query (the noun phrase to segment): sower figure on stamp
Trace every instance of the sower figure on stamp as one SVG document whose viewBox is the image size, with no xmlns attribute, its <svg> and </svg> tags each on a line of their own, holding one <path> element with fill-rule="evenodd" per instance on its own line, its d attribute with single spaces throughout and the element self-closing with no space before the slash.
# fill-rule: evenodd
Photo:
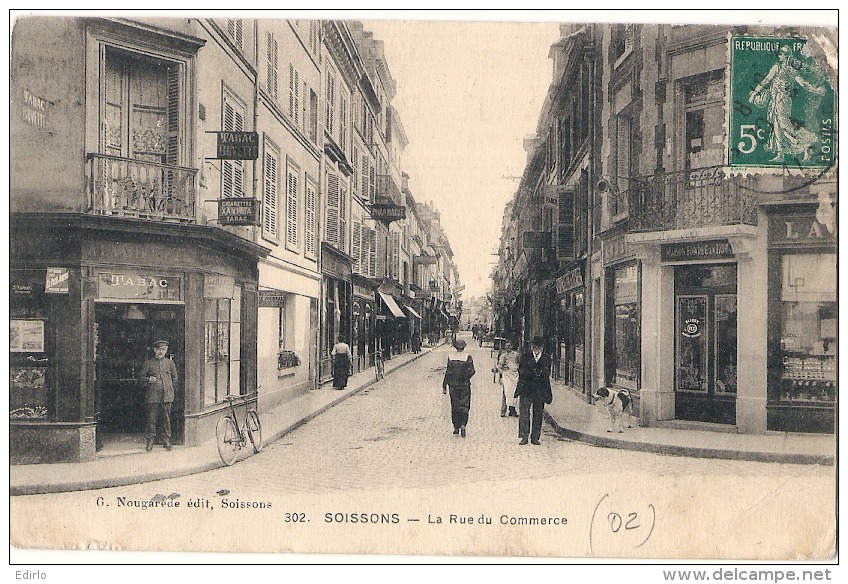
<svg viewBox="0 0 848 584">
<path fill-rule="evenodd" d="M 523 353 L 519 362 L 519 377 L 517 387 L 514 395 L 519 398 L 519 434 L 521 438 L 520 445 L 526 445 L 528 441 L 528 435 L 533 445 L 540 445 L 541 426 L 545 404 L 552 404 L 552 394 L 550 382 L 551 364 L 550 356 L 544 349 L 545 342 L 541 336 L 534 336 L 531 345 L 531 351 Z"/>
<path fill-rule="evenodd" d="M 170 417 L 178 376 L 176 367 L 173 361 L 165 356 L 168 350 L 169 343 L 164 340 L 153 342 L 154 358 L 146 360 L 141 369 L 140 376 L 147 386 L 146 391 L 147 421 L 146 426 L 146 450 L 151 452 L 157 432 L 157 424 L 161 421 L 163 435 L 162 436 L 163 447 L 167 450 L 171 450 L 171 422 Z"/>
</svg>

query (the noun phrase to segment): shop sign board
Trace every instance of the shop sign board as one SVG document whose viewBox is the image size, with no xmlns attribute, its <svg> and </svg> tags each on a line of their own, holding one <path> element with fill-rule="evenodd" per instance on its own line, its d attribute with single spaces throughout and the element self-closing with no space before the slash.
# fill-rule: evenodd
<svg viewBox="0 0 848 584">
<path fill-rule="evenodd" d="M 216 158 L 223 160 L 254 160 L 258 159 L 259 153 L 259 140 L 257 132 L 232 131 L 217 131 L 217 145 Z"/>
<path fill-rule="evenodd" d="M 418 255 L 413 257 L 413 263 L 419 265 L 434 265 L 438 263 L 438 257 L 434 256 L 424 255 Z"/>
<path fill-rule="evenodd" d="M 624 259 L 628 259 L 634 257 L 634 252 L 628 249 L 624 234 L 621 234 L 608 240 L 603 241 L 603 261 L 605 265 L 609 265 Z"/>
<path fill-rule="evenodd" d="M 345 281 L 350 281 L 352 272 L 350 264 L 346 262 L 324 249 L 323 248 L 321 260 L 321 270 L 323 274 Z"/>
<path fill-rule="evenodd" d="M 251 198 L 225 198 L 218 201 L 219 204 L 218 217 L 220 225 L 233 226 L 244 226 L 259 225 L 259 200 Z"/>
<path fill-rule="evenodd" d="M 406 219 L 406 207 L 389 203 L 390 204 L 373 204 L 370 208 L 371 219 L 386 223 L 390 223 L 394 221 Z"/>
<path fill-rule="evenodd" d="M 23 97 L 22 117 L 25 123 L 36 128 L 43 129 L 47 127 L 48 101 L 35 95 L 27 90 L 23 90 Z"/>
<path fill-rule="evenodd" d="M 771 217 L 769 223 L 769 241 L 771 245 L 788 245 L 836 243 L 835 224 L 829 228 L 827 224 L 819 221 L 814 211 L 807 214 L 796 214 Z"/>
<path fill-rule="evenodd" d="M 258 303 L 259 307 L 284 307 L 285 305 L 288 294 L 284 292 L 276 290 L 258 290 Z"/>
<path fill-rule="evenodd" d="M 716 240 L 693 242 L 667 244 L 661 245 L 661 261 L 665 262 L 678 261 L 711 260 L 729 259 L 734 257 L 734 253 L 729 241 L 725 240 Z"/>
<path fill-rule="evenodd" d="M 204 275 L 204 298 L 233 298 L 235 289 L 235 278 L 231 276 L 220 274 L 208 273 Z"/>
<path fill-rule="evenodd" d="M 127 272 L 118 272 L 100 273 L 98 279 L 98 299 L 132 300 L 139 301 L 181 301 L 181 278 L 172 276 L 166 276 L 150 273 L 125 271 Z"/>
<path fill-rule="evenodd" d="M 39 352 L 44 352 L 45 348 L 45 324 L 43 320 L 13 319 L 10 322 L 10 352 L 30 352 L 34 353 Z"/>
<path fill-rule="evenodd" d="M 556 280 L 556 289 L 558 294 L 561 294 L 569 290 L 583 286 L 582 268 L 578 267 L 567 272 Z"/>
<path fill-rule="evenodd" d="M 48 267 L 46 272 L 45 293 L 61 294 L 65 294 L 69 293 L 69 280 L 70 272 L 69 268 L 52 268 Z"/>
</svg>

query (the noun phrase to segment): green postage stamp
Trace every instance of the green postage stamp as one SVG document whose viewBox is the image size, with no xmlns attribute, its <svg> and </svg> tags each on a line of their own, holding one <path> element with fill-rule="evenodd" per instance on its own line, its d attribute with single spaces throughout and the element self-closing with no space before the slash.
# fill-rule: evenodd
<svg viewBox="0 0 848 584">
<path fill-rule="evenodd" d="M 731 167 L 770 167 L 808 169 L 821 169 L 833 166 L 835 159 L 836 120 L 834 91 L 823 62 L 824 58 L 814 55 L 806 38 L 762 37 L 730 37 L 730 64 L 729 163 Z"/>
</svg>

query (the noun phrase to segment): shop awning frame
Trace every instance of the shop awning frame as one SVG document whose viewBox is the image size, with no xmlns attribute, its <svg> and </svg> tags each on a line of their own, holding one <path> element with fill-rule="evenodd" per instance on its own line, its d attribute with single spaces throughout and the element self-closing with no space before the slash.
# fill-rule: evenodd
<svg viewBox="0 0 848 584">
<path fill-rule="evenodd" d="M 382 292 L 378 292 L 383 301 L 395 318 L 406 318 L 406 316 L 400 308 L 397 303 L 391 295 Z"/>
<path fill-rule="evenodd" d="M 421 319 L 422 318 L 420 314 L 410 306 L 405 306 L 405 307 L 410 314 L 419 319 Z"/>
</svg>

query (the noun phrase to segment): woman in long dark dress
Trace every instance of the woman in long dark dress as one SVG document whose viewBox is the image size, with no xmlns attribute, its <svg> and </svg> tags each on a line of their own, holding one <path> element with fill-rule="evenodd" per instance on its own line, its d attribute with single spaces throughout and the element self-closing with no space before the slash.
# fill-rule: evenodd
<svg viewBox="0 0 848 584">
<path fill-rule="evenodd" d="M 351 370 L 351 350 L 348 344 L 344 341 L 343 337 L 339 336 L 338 341 L 334 346 L 331 352 L 331 356 L 333 360 L 333 387 L 338 390 L 344 389 L 346 387 Z"/>
<path fill-rule="evenodd" d="M 465 437 L 470 408 L 471 394 L 471 384 L 470 380 L 475 372 L 472 356 L 463 353 L 467 343 L 463 340 L 456 340 L 454 344 L 455 352 L 449 355 L 443 383 L 443 394 L 450 390 L 452 424 L 454 428 L 453 433 Z"/>
</svg>

